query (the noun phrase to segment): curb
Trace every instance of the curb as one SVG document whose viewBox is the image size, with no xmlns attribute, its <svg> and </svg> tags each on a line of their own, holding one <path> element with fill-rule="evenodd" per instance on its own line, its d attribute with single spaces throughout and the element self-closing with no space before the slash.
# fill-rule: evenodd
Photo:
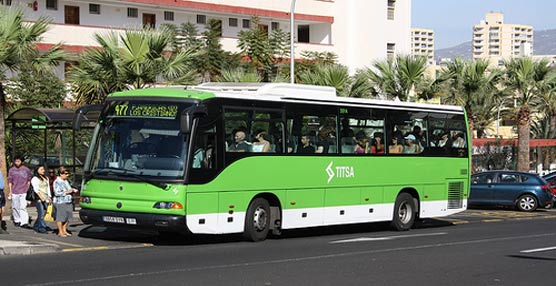
<svg viewBox="0 0 556 286">
<path fill-rule="evenodd" d="M 0 240 L 0 255 L 29 255 L 51 253 L 60 251 L 60 247 L 56 244 L 44 243 L 40 243 L 24 241 L 20 241 Z"/>
</svg>

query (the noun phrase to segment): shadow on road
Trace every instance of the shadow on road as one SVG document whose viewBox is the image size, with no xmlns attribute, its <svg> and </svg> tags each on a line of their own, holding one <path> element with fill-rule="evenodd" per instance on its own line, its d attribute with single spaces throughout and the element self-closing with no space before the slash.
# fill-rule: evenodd
<svg viewBox="0 0 556 286">
<path fill-rule="evenodd" d="M 126 229 L 114 228 L 95 226 L 87 226 L 79 232 L 79 237 L 100 240 L 140 243 L 149 243 L 155 245 L 193 245 L 240 242 L 245 240 L 241 234 L 211 235 L 202 235 L 187 233 L 172 233 Z M 285 230 L 278 236 L 269 235 L 269 239 L 281 239 L 311 237 L 376 232 L 382 232 L 386 231 L 395 232 L 387 221 L 379 223 L 373 223 L 307 228 L 303 229 Z M 432 219 L 420 220 L 416 222 L 414 228 L 420 229 L 446 227 L 453 226 L 450 222 Z"/>
</svg>

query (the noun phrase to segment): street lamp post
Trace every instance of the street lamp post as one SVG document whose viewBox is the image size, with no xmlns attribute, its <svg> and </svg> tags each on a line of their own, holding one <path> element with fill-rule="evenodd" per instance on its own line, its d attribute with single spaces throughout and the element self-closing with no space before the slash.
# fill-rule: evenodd
<svg viewBox="0 0 556 286">
<path fill-rule="evenodd" d="M 294 84 L 295 82 L 295 77 L 294 70 L 295 66 L 294 57 L 295 59 L 294 50 L 294 36 L 295 14 L 295 10 L 296 0 L 292 0 L 291 2 L 290 13 L 290 83 Z"/>
</svg>

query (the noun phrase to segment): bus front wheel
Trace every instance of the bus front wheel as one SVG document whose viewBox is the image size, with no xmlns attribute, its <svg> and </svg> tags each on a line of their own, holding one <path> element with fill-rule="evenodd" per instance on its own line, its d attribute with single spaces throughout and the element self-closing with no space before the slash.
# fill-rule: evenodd
<svg viewBox="0 0 556 286">
<path fill-rule="evenodd" d="M 270 221 L 270 206 L 267 200 L 261 198 L 257 198 L 252 201 L 247 210 L 245 222 L 244 233 L 244 237 L 249 240 L 254 242 L 261 241 L 265 240 L 267 236 L 269 231 Z"/>
<path fill-rule="evenodd" d="M 394 215 L 392 223 L 393 228 L 399 231 L 406 231 L 410 229 L 413 225 L 416 217 L 416 209 L 415 202 L 413 198 L 410 194 L 406 193 L 400 193 L 396 199 L 394 210 Z"/>
</svg>

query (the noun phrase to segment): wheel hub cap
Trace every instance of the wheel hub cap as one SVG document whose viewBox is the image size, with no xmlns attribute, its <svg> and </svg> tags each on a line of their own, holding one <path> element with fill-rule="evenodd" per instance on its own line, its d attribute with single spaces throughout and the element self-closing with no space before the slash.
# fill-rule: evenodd
<svg viewBox="0 0 556 286">
<path fill-rule="evenodd" d="M 253 220 L 254 218 L 253 224 L 254 222 L 254 227 L 257 231 L 261 231 L 265 229 L 267 224 L 266 222 L 267 220 L 267 216 L 266 212 L 263 208 L 259 207 L 255 210 Z"/>
</svg>

